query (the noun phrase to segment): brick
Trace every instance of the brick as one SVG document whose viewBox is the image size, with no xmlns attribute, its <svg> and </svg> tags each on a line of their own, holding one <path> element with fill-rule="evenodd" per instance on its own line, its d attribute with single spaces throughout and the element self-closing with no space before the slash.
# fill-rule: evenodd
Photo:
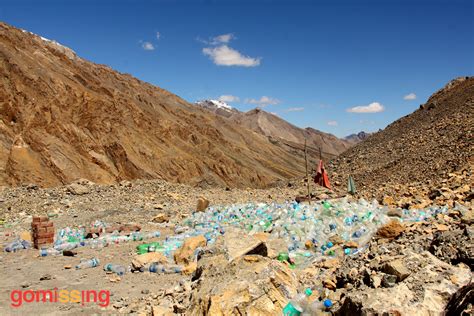
<svg viewBox="0 0 474 316">
<path fill-rule="evenodd" d="M 37 238 L 53 238 L 54 236 L 54 232 L 41 232 L 43 233 L 39 233 L 37 236 Z"/>
<path fill-rule="evenodd" d="M 33 222 L 45 222 L 49 221 L 49 218 L 46 216 L 34 216 L 33 218 Z"/>
<path fill-rule="evenodd" d="M 52 232 L 53 234 L 55 230 L 54 227 L 47 227 L 46 230 L 48 232 Z"/>
</svg>

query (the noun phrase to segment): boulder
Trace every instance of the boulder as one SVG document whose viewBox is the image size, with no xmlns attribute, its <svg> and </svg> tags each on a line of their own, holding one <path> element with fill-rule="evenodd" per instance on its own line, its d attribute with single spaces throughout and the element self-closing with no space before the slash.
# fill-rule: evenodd
<svg viewBox="0 0 474 316">
<path fill-rule="evenodd" d="M 179 249 L 175 251 L 174 256 L 175 262 L 178 264 L 183 264 L 187 265 L 193 261 L 194 253 L 197 248 L 206 246 L 207 240 L 203 235 L 188 238 L 184 241 L 183 246 Z"/>
<path fill-rule="evenodd" d="M 82 184 L 76 183 L 71 183 L 67 188 L 70 193 L 76 195 L 84 195 L 90 193 L 90 190 L 88 186 Z"/>
</svg>

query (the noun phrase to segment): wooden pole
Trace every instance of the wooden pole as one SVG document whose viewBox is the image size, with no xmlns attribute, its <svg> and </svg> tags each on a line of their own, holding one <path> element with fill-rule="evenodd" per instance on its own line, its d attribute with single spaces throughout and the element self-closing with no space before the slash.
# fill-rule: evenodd
<svg viewBox="0 0 474 316">
<path fill-rule="evenodd" d="M 305 159 L 306 173 L 307 187 L 307 191 L 308 201 L 310 205 L 311 203 L 310 186 L 310 181 L 308 173 L 308 168 L 307 151 L 307 141 L 305 137 L 304 149 Z"/>
</svg>

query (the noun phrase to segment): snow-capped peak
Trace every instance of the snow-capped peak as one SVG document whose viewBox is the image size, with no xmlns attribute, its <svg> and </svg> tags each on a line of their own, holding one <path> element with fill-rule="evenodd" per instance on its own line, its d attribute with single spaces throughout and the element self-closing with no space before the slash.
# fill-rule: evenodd
<svg viewBox="0 0 474 316">
<path fill-rule="evenodd" d="M 196 104 L 206 108 L 213 107 L 220 109 L 224 109 L 229 111 L 233 110 L 233 108 L 225 102 L 217 100 L 212 100 L 204 100 L 196 102 Z"/>
</svg>

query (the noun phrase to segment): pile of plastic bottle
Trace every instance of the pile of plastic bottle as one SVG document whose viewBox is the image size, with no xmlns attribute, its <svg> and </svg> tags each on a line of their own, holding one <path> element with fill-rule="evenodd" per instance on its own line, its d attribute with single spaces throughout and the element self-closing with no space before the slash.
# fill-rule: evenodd
<svg viewBox="0 0 474 316">
<path fill-rule="evenodd" d="M 270 238 L 280 238 L 286 242 L 289 256 L 297 266 L 319 259 L 324 256 L 351 255 L 361 251 L 379 227 L 386 223 L 390 219 L 386 215 L 388 208 L 379 206 L 378 201 L 368 202 L 362 199 L 355 202 L 350 202 L 344 198 L 338 200 L 317 202 L 310 205 L 291 202 L 280 204 L 273 203 L 269 204 L 262 203 L 258 204 L 253 203 L 209 208 L 204 212 L 197 212 L 185 220 L 175 231 L 176 235 L 167 237 L 157 251 L 161 251 L 168 255 L 181 246 L 184 239 L 191 236 L 204 235 L 210 244 L 214 242 L 219 235 L 223 235 L 228 227 L 237 227 L 245 231 L 250 235 L 259 232 L 266 232 L 270 234 Z M 447 207 L 441 208 L 434 207 L 423 210 L 404 210 L 401 221 L 422 221 L 446 211 Z M 355 241 L 359 248 L 337 248 L 331 240 L 335 237 L 344 242 Z"/>
</svg>

